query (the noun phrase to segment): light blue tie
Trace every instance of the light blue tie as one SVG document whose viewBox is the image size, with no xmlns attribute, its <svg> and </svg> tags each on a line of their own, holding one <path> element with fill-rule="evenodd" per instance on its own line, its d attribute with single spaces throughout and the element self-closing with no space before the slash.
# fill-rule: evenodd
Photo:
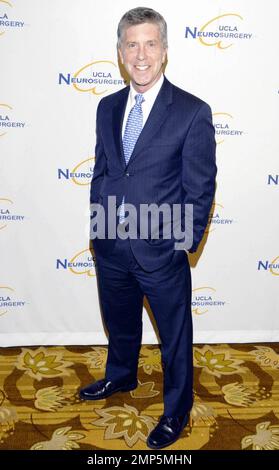
<svg viewBox="0 0 279 470">
<path fill-rule="evenodd" d="M 126 124 L 123 139 L 123 145 L 125 161 L 127 165 L 133 152 L 136 143 L 142 130 L 143 124 L 143 120 L 142 103 L 144 102 L 144 98 L 142 94 L 136 94 L 135 99 L 136 103 L 132 108 L 129 113 Z M 125 197 L 123 196 L 120 208 L 119 217 L 119 223 L 123 223 L 125 220 L 125 212 L 124 201 Z"/>
</svg>

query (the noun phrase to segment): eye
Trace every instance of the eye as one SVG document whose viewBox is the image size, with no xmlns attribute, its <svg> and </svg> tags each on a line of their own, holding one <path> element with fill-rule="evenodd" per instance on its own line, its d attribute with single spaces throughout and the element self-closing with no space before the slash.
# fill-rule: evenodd
<svg viewBox="0 0 279 470">
<path fill-rule="evenodd" d="M 133 43 L 128 43 L 128 48 L 133 49 L 131 48 L 135 48 L 136 44 L 136 43 L 131 42 Z"/>
</svg>

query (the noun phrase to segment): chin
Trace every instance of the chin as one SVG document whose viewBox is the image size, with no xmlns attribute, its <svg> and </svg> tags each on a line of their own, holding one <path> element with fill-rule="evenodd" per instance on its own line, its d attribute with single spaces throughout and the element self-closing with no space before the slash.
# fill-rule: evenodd
<svg viewBox="0 0 279 470">
<path fill-rule="evenodd" d="M 139 77 L 135 77 L 134 80 L 135 83 L 140 84 L 145 84 L 150 83 L 150 79 L 149 78 Z"/>
<path fill-rule="evenodd" d="M 141 87 L 146 86 L 151 82 L 148 81 L 146 82 L 135 82 L 136 85 Z"/>
<path fill-rule="evenodd" d="M 139 80 L 134 80 L 135 84 L 139 86 L 145 86 L 150 84 L 150 82 L 151 84 L 153 80 L 151 79 L 137 79 Z"/>
</svg>

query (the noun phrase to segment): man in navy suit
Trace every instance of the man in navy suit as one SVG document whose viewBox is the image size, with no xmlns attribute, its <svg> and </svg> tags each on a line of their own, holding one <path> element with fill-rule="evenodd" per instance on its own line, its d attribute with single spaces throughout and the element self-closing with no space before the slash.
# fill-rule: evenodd
<svg viewBox="0 0 279 470">
<path fill-rule="evenodd" d="M 160 336 L 164 379 L 164 413 L 147 439 L 147 446 L 157 449 L 165 447 L 176 441 L 186 425 L 193 402 L 193 374 L 191 296 L 191 277 L 187 252 L 195 252 L 204 234 L 214 196 L 216 171 L 214 131 L 210 107 L 203 101 L 170 83 L 164 76 L 162 70 L 167 54 L 167 26 L 162 16 L 152 9 L 139 7 L 125 13 L 118 26 L 118 50 L 121 61 L 130 77 L 130 86 L 101 99 L 97 112 L 97 128 L 96 159 L 91 187 L 91 204 L 98 208 L 96 221 L 103 222 L 101 233 L 92 230 L 91 237 L 95 254 L 99 293 L 104 320 L 109 334 L 109 344 L 105 378 L 80 389 L 80 398 L 87 400 L 103 399 L 117 392 L 131 391 L 137 387 L 138 358 L 141 344 L 143 296 L 147 297 L 155 318 Z M 141 211 L 152 205 L 163 209 L 161 213 Z M 181 208 L 179 215 L 171 211 L 175 206 Z M 181 232 L 174 232 L 181 218 Z M 115 220 L 110 213 L 114 207 L 116 212 Z M 150 223 L 150 217 L 156 219 L 155 225 Z M 165 237 L 165 228 L 171 229 Z"/>
</svg>

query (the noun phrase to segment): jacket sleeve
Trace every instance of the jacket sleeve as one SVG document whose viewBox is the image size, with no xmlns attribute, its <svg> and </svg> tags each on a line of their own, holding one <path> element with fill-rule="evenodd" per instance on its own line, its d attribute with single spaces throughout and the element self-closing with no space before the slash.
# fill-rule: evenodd
<svg viewBox="0 0 279 470">
<path fill-rule="evenodd" d="M 101 120 L 101 116 L 102 110 L 101 112 L 102 101 L 100 101 L 97 109 L 96 126 L 96 135 L 95 158 L 95 162 L 92 180 L 91 179 L 90 203 L 94 203 L 98 202 L 98 200 L 102 183 L 105 173 L 107 166 L 107 161 L 102 140 L 100 128 Z"/>
<path fill-rule="evenodd" d="M 193 223 L 192 234 L 193 242 L 189 251 L 192 253 L 196 251 L 207 226 L 211 207 L 213 202 L 215 190 L 215 180 L 217 171 L 215 151 L 216 151 L 215 133 L 212 121 L 212 116 L 211 109 L 206 103 L 202 103 L 194 117 L 184 143 L 182 155 L 182 185 L 185 193 L 184 200 L 184 204 L 192 205 L 193 213 Z M 184 215 L 184 224 L 189 223 L 188 218 Z"/>
</svg>

